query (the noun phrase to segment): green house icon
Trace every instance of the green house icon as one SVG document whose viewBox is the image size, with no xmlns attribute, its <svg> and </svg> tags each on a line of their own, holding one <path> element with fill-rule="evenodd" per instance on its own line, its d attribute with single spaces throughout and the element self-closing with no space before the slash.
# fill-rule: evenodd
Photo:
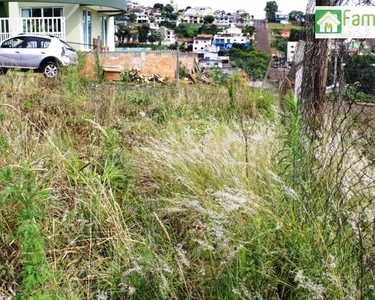
<svg viewBox="0 0 375 300">
<path fill-rule="evenodd" d="M 341 11 L 336 10 L 334 11 L 316 11 L 317 22 L 316 25 L 316 32 L 319 33 L 327 34 L 336 33 L 341 33 Z"/>
</svg>

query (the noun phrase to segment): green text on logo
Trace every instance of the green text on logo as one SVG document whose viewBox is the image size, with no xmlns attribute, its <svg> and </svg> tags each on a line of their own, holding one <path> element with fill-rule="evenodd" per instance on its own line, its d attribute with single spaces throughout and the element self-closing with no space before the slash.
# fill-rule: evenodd
<svg viewBox="0 0 375 300">
<path fill-rule="evenodd" d="M 342 11 L 340 10 L 316 10 L 315 15 L 315 29 L 316 33 L 325 34 L 338 34 L 342 33 Z"/>
</svg>

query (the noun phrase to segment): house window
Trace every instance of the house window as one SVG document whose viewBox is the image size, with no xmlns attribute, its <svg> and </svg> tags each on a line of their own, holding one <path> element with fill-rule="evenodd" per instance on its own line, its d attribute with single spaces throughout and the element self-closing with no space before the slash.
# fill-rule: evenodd
<svg viewBox="0 0 375 300">
<path fill-rule="evenodd" d="M 43 32 L 54 33 L 62 31 L 61 20 L 57 19 L 58 20 L 48 19 L 47 18 L 59 17 L 63 17 L 63 7 L 43 7 L 41 8 L 21 8 L 21 18 L 45 18 L 42 20 L 23 20 L 23 32 L 27 33 L 31 32 L 35 33 Z"/>
<path fill-rule="evenodd" d="M 103 16 L 101 18 L 100 16 L 101 30 L 101 39 L 103 44 L 106 45 L 107 45 L 107 17 Z"/>
<path fill-rule="evenodd" d="M 91 12 L 88 10 L 83 10 L 83 39 L 84 49 L 90 49 L 92 41 L 91 40 Z"/>
<path fill-rule="evenodd" d="M 39 17 L 43 18 L 48 17 L 62 17 L 63 15 L 63 8 L 61 7 L 45 7 L 43 8 L 22 8 L 21 11 L 21 15 L 23 18 L 27 18 L 31 17 L 35 18 Z"/>
</svg>

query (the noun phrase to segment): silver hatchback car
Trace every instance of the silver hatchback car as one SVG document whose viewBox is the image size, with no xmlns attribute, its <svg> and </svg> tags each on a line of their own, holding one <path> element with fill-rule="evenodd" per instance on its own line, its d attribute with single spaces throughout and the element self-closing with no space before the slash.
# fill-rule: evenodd
<svg viewBox="0 0 375 300">
<path fill-rule="evenodd" d="M 77 63 L 77 55 L 74 49 L 70 45 L 56 37 L 48 36 L 25 35 L 21 34 L 3 41 L 0 45 L 0 68 L 5 72 L 8 68 L 27 69 L 31 69 L 43 72 L 45 76 L 50 78 L 55 76 L 58 74 L 60 65 L 61 66 L 73 65 Z"/>
</svg>

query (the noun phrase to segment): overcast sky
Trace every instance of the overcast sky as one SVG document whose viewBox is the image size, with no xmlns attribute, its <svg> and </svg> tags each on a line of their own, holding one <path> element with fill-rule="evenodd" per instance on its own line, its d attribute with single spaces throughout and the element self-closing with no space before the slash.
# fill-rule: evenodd
<svg viewBox="0 0 375 300">
<path fill-rule="evenodd" d="M 193 7 L 198 6 L 209 6 L 215 10 L 219 9 L 228 12 L 233 12 L 239 9 L 244 9 L 249 12 L 250 15 L 254 15 L 256 19 L 257 18 L 264 18 L 265 16 L 264 10 L 267 1 L 263 0 L 203 0 L 174 0 L 178 5 L 179 9 L 183 9 L 189 6 Z M 305 11 L 306 9 L 307 0 L 276 0 L 280 11 L 287 13 L 293 10 L 298 10 Z M 142 5 L 147 5 L 152 6 L 156 3 L 167 4 L 171 2 L 167 0 L 168 1 L 160 0 L 161 1 L 154 0 L 137 0 Z"/>
</svg>

